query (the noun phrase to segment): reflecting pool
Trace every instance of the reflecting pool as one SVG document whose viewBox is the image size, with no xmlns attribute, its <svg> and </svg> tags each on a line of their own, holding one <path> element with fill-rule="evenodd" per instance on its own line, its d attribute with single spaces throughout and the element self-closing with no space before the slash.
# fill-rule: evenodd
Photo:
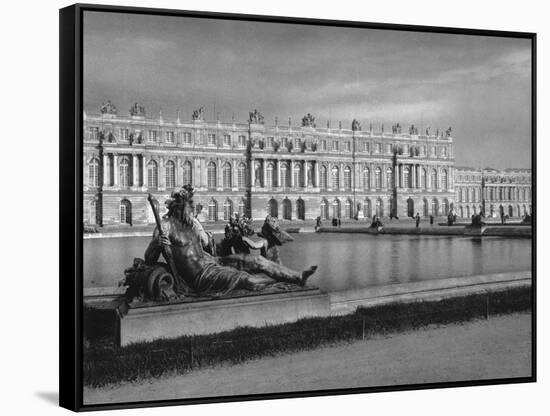
<svg viewBox="0 0 550 416">
<path fill-rule="evenodd" d="M 473 238 L 467 237 L 350 234 L 323 233 L 293 234 L 295 241 L 281 247 L 281 258 L 286 266 L 300 270 L 314 264 L 318 265 L 319 269 L 309 282 L 327 291 L 340 291 L 371 286 L 492 273 L 531 270 L 531 240 L 494 237 Z M 150 237 L 124 237 L 126 238 L 88 239 L 84 241 L 84 287 L 116 286 L 118 281 L 123 278 L 123 270 L 131 266 L 134 257 L 142 257 Z"/>
</svg>

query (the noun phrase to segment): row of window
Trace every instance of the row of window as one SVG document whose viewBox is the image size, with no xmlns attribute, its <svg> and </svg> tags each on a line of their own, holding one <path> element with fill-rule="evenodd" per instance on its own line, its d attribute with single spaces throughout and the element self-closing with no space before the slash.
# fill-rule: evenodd
<svg viewBox="0 0 550 416">
<path fill-rule="evenodd" d="M 236 186 L 243 189 L 246 185 L 247 171 L 245 163 L 238 164 L 236 183 L 234 181 L 231 163 L 225 162 L 222 167 L 222 186 L 227 189 Z M 269 187 L 291 187 L 289 164 L 283 163 L 280 168 L 280 180 L 274 173 L 275 167 L 273 163 L 269 163 L 266 167 L 266 175 L 263 185 Z M 133 184 L 131 172 L 133 168 L 129 157 L 122 157 L 119 162 L 118 169 L 118 186 L 127 187 Z M 382 169 L 378 166 L 374 171 L 374 183 L 371 183 L 371 172 L 368 167 L 363 169 L 363 189 L 369 189 L 373 188 L 379 189 L 383 188 L 382 179 Z M 99 161 L 96 157 L 88 163 L 88 185 L 96 188 L 100 184 L 99 169 Z M 147 178 L 146 183 L 149 188 L 158 188 L 158 165 L 156 161 L 152 160 L 147 163 Z M 176 187 L 176 172 L 175 163 L 170 160 L 164 164 L 165 174 L 165 188 L 172 188 Z M 448 186 L 447 171 L 442 169 L 440 182 L 437 170 L 431 169 L 431 188 L 447 190 Z M 211 161 L 207 166 L 207 187 L 212 188 L 218 188 L 218 177 L 216 163 Z M 403 174 L 398 185 L 403 188 L 411 188 L 414 184 L 413 172 L 406 165 L 403 169 Z M 187 161 L 182 165 L 182 184 L 193 184 L 193 168 L 191 162 Z M 294 187 L 304 187 L 306 179 L 301 165 L 295 165 L 294 170 Z M 340 168 L 334 165 L 331 170 L 331 189 L 340 189 L 341 185 Z M 319 188 L 328 189 L 328 168 L 323 165 L 319 169 Z M 343 189 L 352 189 L 352 174 L 350 166 L 346 166 L 343 170 Z M 419 182 L 416 187 L 424 189 L 428 188 L 426 169 L 421 168 Z M 386 171 L 386 186 L 391 188 L 394 181 L 393 169 L 389 167 Z M 313 175 L 310 171 L 308 180 L 315 186 Z M 257 171 L 257 179 L 261 179 L 262 173 Z"/>
<path fill-rule="evenodd" d="M 243 162 L 238 165 L 236 183 L 234 181 L 232 167 L 227 161 L 222 167 L 222 186 L 225 188 L 231 188 L 235 186 L 243 189 L 246 185 L 246 166 Z M 118 185 L 121 187 L 127 187 L 133 184 L 131 172 L 132 167 L 129 157 L 122 157 L 119 162 L 118 167 Z M 146 182 L 148 188 L 158 188 L 159 184 L 159 169 L 156 161 L 152 160 L 147 163 L 146 170 L 147 177 Z M 88 185 L 92 187 L 98 187 L 100 182 L 99 171 L 99 159 L 93 158 L 88 165 Z M 176 186 L 176 170 L 175 163 L 170 160 L 164 164 L 165 176 L 165 188 L 173 188 Z M 214 162 L 210 162 L 207 166 L 207 185 L 210 189 L 218 187 L 217 167 Z M 182 165 L 182 184 L 193 184 L 193 168 L 191 162 L 187 161 Z"/>
<path fill-rule="evenodd" d="M 433 146 L 429 148 L 429 155 L 427 146 L 410 146 L 406 144 L 401 147 L 402 154 L 413 156 L 435 156 L 447 157 L 447 149 L 445 146 L 439 147 Z M 174 145 L 175 141 L 174 131 L 147 130 L 147 142 L 152 143 L 163 142 Z M 347 152 L 352 152 L 352 142 L 333 140 L 329 142 L 325 139 L 321 139 L 318 146 L 320 151 L 332 151 L 339 152 L 341 148 L 340 143 L 342 143 L 342 151 Z M 383 144 L 378 142 L 374 143 L 368 142 L 363 142 L 362 149 L 355 149 L 368 153 L 380 154 L 384 153 L 388 154 L 392 154 L 394 144 L 389 143 Z M 284 137 L 280 141 L 276 141 L 274 137 L 267 137 L 265 141 L 265 146 L 269 149 L 276 149 L 280 146 L 287 149 L 292 143 L 288 138 Z M 128 128 L 120 128 L 118 131 L 118 139 L 125 141 L 129 141 L 130 137 Z M 207 144 L 214 146 L 218 145 L 216 133 L 207 133 Z M 192 145 L 192 137 L 190 132 L 183 132 L 181 138 L 184 145 Z M 232 137 L 228 134 L 223 134 L 221 144 L 229 148 L 232 144 Z M 97 140 L 99 136 L 99 127 L 90 127 L 90 139 Z M 247 139 L 245 135 L 239 135 L 237 145 L 245 148 Z M 301 148 L 304 144 L 303 140 L 299 138 L 295 138 L 292 146 L 297 149 Z M 141 132 L 137 131 L 134 136 L 140 137 Z M 262 149 L 264 142 L 260 141 Z"/>
<path fill-rule="evenodd" d="M 496 215 L 500 215 L 501 210 L 505 215 L 508 215 L 509 217 L 524 216 L 531 212 L 531 206 L 521 205 L 514 206 L 509 204 L 507 208 L 501 205 L 498 208 L 491 204 L 487 207 L 487 211 L 486 216 L 492 217 Z M 482 211 L 482 205 L 478 207 L 474 205 L 472 207 L 468 206 L 456 206 L 456 213 L 458 217 L 470 219 L 471 215 L 476 215 L 477 213 Z"/>
</svg>

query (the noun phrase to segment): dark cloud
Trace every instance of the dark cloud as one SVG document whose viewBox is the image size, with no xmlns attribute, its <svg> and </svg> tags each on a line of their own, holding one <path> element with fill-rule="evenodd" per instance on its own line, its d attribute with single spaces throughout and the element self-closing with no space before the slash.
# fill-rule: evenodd
<svg viewBox="0 0 550 416">
<path fill-rule="evenodd" d="M 322 124 L 327 119 L 349 125 L 354 117 L 366 124 L 397 123 L 444 128 L 452 125 L 456 139 L 456 163 L 473 166 L 531 167 L 530 41 L 518 39 L 286 24 L 86 12 L 84 22 L 84 93 L 86 111 L 95 112 L 103 100 L 112 99 L 123 113 L 135 100 L 143 103 L 151 115 L 157 114 L 161 106 L 165 117 L 174 117 L 178 109 L 184 117 L 200 105 L 207 106 L 207 117 L 214 118 L 214 105 L 223 120 L 229 120 L 234 113 L 238 119 L 244 121 L 249 110 L 259 108 L 269 121 L 291 117 L 296 121 L 308 112 L 314 113 Z"/>
</svg>

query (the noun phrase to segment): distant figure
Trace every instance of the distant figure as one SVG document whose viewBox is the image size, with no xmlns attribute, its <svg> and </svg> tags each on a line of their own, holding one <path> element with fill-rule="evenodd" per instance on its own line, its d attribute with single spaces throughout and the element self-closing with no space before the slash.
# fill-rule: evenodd
<svg viewBox="0 0 550 416">
<path fill-rule="evenodd" d="M 501 212 L 500 217 L 501 215 L 501 224 L 505 224 L 505 217 L 504 212 Z"/>
<path fill-rule="evenodd" d="M 332 219 L 332 226 L 335 227 L 338 225 L 337 219 L 334 217 Z"/>
<path fill-rule="evenodd" d="M 378 216 L 374 215 L 373 218 L 373 220 L 370 226 L 370 228 L 378 228 L 383 226 L 383 225 L 380 220 Z"/>
<path fill-rule="evenodd" d="M 339 216 L 337 220 L 338 227 L 341 227 L 341 219 Z"/>
<path fill-rule="evenodd" d="M 451 213 L 449 213 L 448 218 L 448 226 L 452 226 L 454 224 L 455 220 L 455 216 Z"/>
<path fill-rule="evenodd" d="M 316 219 L 316 223 L 314 229 L 316 232 L 320 229 L 321 225 L 321 218 L 319 215 Z"/>
<path fill-rule="evenodd" d="M 416 228 L 419 228 L 420 218 L 420 216 L 418 212 L 415 217 L 415 220 Z"/>
<path fill-rule="evenodd" d="M 432 215 L 430 215 L 430 225 L 433 226 L 434 220 L 434 216 Z"/>
</svg>

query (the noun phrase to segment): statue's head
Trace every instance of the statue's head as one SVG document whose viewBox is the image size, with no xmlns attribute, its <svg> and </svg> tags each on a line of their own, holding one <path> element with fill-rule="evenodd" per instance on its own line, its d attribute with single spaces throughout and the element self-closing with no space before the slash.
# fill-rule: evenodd
<svg viewBox="0 0 550 416">
<path fill-rule="evenodd" d="M 265 220 L 260 233 L 257 235 L 266 239 L 271 243 L 277 245 L 281 245 L 287 242 L 293 241 L 293 238 L 286 232 L 281 229 L 278 220 L 270 215 L 268 215 Z"/>
<path fill-rule="evenodd" d="M 193 198 L 194 190 L 191 185 L 186 185 L 177 191 L 173 191 L 170 198 L 166 202 L 166 206 L 168 210 L 167 216 L 176 218 L 180 220 L 185 224 L 190 224 L 192 219 L 194 207 Z"/>
</svg>

